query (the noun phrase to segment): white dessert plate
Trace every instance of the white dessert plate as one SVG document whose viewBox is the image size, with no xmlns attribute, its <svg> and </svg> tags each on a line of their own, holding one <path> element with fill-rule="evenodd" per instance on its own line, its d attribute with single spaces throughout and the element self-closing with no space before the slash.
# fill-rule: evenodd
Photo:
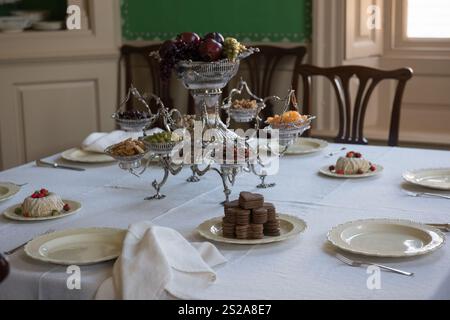
<svg viewBox="0 0 450 320">
<path fill-rule="evenodd" d="M 450 190 L 450 168 L 437 168 L 433 169 L 421 169 L 408 171 L 403 174 L 403 177 L 407 182 L 424 187 L 441 190 Z"/>
<path fill-rule="evenodd" d="M 14 33 L 21 32 L 25 29 L 31 26 L 31 24 L 30 20 L 22 17 L 13 17 L 8 16 L 4 17 L 0 17 L 0 31 L 6 33 Z"/>
<path fill-rule="evenodd" d="M 122 248 L 123 240 L 126 234 L 126 230 L 110 228 L 84 228 L 80 229 L 74 229 L 59 231 L 37 237 L 28 243 L 25 247 L 25 251 L 28 256 L 34 259 L 46 262 L 63 265 L 84 265 L 97 263 L 114 259 L 120 255 Z"/>
<path fill-rule="evenodd" d="M 337 178 L 351 178 L 349 179 L 365 178 L 375 176 L 379 174 L 384 170 L 383 166 L 376 164 L 372 164 L 376 167 L 376 171 L 370 171 L 366 173 L 362 174 L 338 174 L 335 172 L 329 170 L 329 166 L 325 166 L 321 168 L 320 168 L 319 172 L 324 175 Z"/>
<path fill-rule="evenodd" d="M 339 248 L 346 251 L 358 254 L 370 256 L 389 257 L 406 257 L 426 254 L 434 251 L 441 247 L 445 241 L 445 237 L 443 233 L 433 227 L 407 220 L 383 219 L 367 219 L 348 222 L 337 226 L 328 232 L 327 238 L 330 243 Z"/>
<path fill-rule="evenodd" d="M 106 154 L 86 151 L 82 150 L 78 148 L 74 148 L 63 152 L 61 155 L 62 158 L 66 160 L 74 162 L 87 163 L 102 163 L 113 162 L 116 160 L 115 159 Z"/>
<path fill-rule="evenodd" d="M 44 20 L 49 14 L 49 10 L 14 10 L 10 12 L 13 16 L 20 17 L 28 19 L 31 23 L 33 23 Z"/>
<path fill-rule="evenodd" d="M 16 209 L 21 207 L 21 204 L 17 204 L 5 210 L 3 213 L 4 216 L 10 219 L 20 221 L 25 221 L 29 222 L 42 221 L 57 219 L 63 218 L 74 214 L 81 209 L 81 205 L 78 201 L 68 200 L 63 199 L 62 201 L 67 204 L 69 204 L 70 210 L 68 211 L 64 211 L 59 215 L 44 217 L 25 217 L 21 215 L 16 214 L 15 211 Z"/>
<path fill-rule="evenodd" d="M 20 187 L 15 184 L 7 182 L 0 182 L 0 202 L 5 201 L 11 198 L 20 191 Z"/>
<path fill-rule="evenodd" d="M 245 245 L 265 244 L 269 243 L 278 242 L 293 238 L 304 231 L 307 227 L 306 222 L 296 217 L 285 214 L 279 214 L 280 226 L 281 231 L 279 236 L 266 236 L 262 239 L 237 239 L 227 238 L 222 236 L 222 217 L 217 217 L 206 221 L 197 227 L 197 230 L 201 236 L 209 240 L 225 243 Z"/>
<path fill-rule="evenodd" d="M 288 149 L 285 154 L 294 155 L 308 154 L 318 152 L 324 149 L 328 146 L 328 142 L 324 140 L 312 138 L 298 138 L 293 144 L 288 147 Z"/>
</svg>

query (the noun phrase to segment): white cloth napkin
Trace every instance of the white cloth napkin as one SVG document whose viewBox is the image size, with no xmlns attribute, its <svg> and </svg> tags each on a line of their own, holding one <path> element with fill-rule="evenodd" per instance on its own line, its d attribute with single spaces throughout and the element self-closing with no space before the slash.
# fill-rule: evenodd
<svg viewBox="0 0 450 320">
<path fill-rule="evenodd" d="M 82 150 L 93 152 L 103 153 L 106 148 L 110 146 L 118 143 L 129 138 L 136 139 L 142 136 L 142 131 L 136 132 L 128 132 L 120 130 L 116 130 L 109 133 L 96 132 L 92 133 L 82 142 L 81 147 Z M 147 135 L 150 135 L 163 131 L 159 128 L 154 128 L 147 131 Z"/>
<path fill-rule="evenodd" d="M 200 290 L 205 289 L 216 280 L 216 274 L 212 268 L 227 261 L 216 247 L 209 242 L 199 243 L 190 243 L 179 233 L 173 229 L 153 225 L 149 222 L 144 221 L 131 225 L 125 238 L 121 255 L 114 264 L 112 277 L 104 281 L 97 292 L 96 299 L 120 299 L 149 300 L 166 298 L 168 294 L 181 299 L 194 299 L 194 294 Z"/>
</svg>

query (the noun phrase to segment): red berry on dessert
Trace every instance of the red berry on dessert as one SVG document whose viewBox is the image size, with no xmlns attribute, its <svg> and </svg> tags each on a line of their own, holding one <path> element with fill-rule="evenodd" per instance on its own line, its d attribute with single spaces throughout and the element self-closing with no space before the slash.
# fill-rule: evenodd
<svg viewBox="0 0 450 320">
<path fill-rule="evenodd" d="M 69 204 L 66 203 L 63 208 L 64 211 L 70 211 L 70 207 Z"/>
<path fill-rule="evenodd" d="M 352 151 L 351 151 L 347 153 L 346 156 L 348 158 L 353 158 L 355 155 L 356 154 Z"/>
<path fill-rule="evenodd" d="M 329 168 L 330 171 L 334 171 L 335 170 L 335 166 L 331 165 Z"/>
<path fill-rule="evenodd" d="M 362 154 L 358 152 L 356 152 L 354 156 L 356 157 L 354 158 L 361 158 L 362 156 Z"/>
<path fill-rule="evenodd" d="M 370 170 L 371 171 L 373 172 L 376 171 L 376 166 L 375 165 L 371 165 Z"/>
</svg>

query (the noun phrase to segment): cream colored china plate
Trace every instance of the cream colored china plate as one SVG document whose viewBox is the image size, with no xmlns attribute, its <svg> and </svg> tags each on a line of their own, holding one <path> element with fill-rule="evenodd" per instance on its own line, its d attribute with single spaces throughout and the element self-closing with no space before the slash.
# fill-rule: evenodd
<svg viewBox="0 0 450 320">
<path fill-rule="evenodd" d="M 293 144 L 288 147 L 288 149 L 285 154 L 296 155 L 307 154 L 321 151 L 322 150 L 328 146 L 328 142 L 324 140 L 311 138 L 298 138 Z"/>
<path fill-rule="evenodd" d="M 53 216 L 45 217 L 25 217 L 21 215 L 19 215 L 14 212 L 16 208 L 22 207 L 21 206 L 21 204 L 17 204 L 7 209 L 3 212 L 4 216 L 10 219 L 20 221 L 34 222 L 35 221 L 43 221 L 63 218 L 74 214 L 80 210 L 81 209 L 81 205 L 79 202 L 71 200 L 64 200 L 63 198 L 63 202 L 69 204 L 70 208 L 70 210 L 66 212 L 64 210 L 61 214 Z"/>
<path fill-rule="evenodd" d="M 69 161 L 85 163 L 101 163 L 112 162 L 116 160 L 114 159 L 108 155 L 101 153 L 91 152 L 82 150 L 78 148 L 73 148 L 62 153 L 61 156 L 64 159 Z"/>
<path fill-rule="evenodd" d="M 222 236 L 222 217 L 217 217 L 206 221 L 197 227 L 197 230 L 201 236 L 207 239 L 218 242 L 236 244 L 247 245 L 264 244 L 282 241 L 292 238 L 301 233 L 307 228 L 306 222 L 294 216 L 283 214 L 279 214 L 281 234 L 278 236 L 272 237 L 266 236 L 262 239 L 249 240 L 243 239 L 236 239 L 226 238 Z"/>
<path fill-rule="evenodd" d="M 84 228 L 80 229 L 75 229 L 59 231 L 38 237 L 29 242 L 25 247 L 25 251 L 27 255 L 34 259 L 46 262 L 63 265 L 84 265 L 97 263 L 114 259 L 118 257 L 121 253 L 123 240 L 126 234 L 126 230 L 110 228 Z"/>
<path fill-rule="evenodd" d="M 11 198 L 20 191 L 20 187 L 12 183 L 4 182 L 0 182 L 0 202 L 5 201 Z"/>
<path fill-rule="evenodd" d="M 437 168 L 435 169 L 426 169 L 412 170 L 404 173 L 403 176 L 404 180 L 413 184 L 429 188 L 443 190 L 450 190 L 450 168 Z"/>
<path fill-rule="evenodd" d="M 376 164 L 374 164 L 376 168 L 376 170 L 372 172 L 372 171 L 362 174 L 338 174 L 334 172 L 331 172 L 329 169 L 330 166 L 325 166 L 321 168 L 319 170 L 321 174 L 332 177 L 339 178 L 348 178 L 353 179 L 370 177 L 375 176 L 379 174 L 384 170 L 383 166 Z"/>
<path fill-rule="evenodd" d="M 445 237 L 443 233 L 433 227 L 407 220 L 383 219 L 368 219 L 348 222 L 337 226 L 328 232 L 327 238 L 333 245 L 343 250 L 358 254 L 370 256 L 389 257 L 406 257 L 426 254 L 434 251 L 441 247 L 445 241 Z"/>
</svg>

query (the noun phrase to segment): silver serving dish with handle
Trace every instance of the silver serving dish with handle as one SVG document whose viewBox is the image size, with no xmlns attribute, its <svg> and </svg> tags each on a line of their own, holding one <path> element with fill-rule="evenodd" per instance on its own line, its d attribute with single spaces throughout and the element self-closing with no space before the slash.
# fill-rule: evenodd
<svg viewBox="0 0 450 320">
<path fill-rule="evenodd" d="M 125 131 L 135 132 L 144 131 L 148 128 L 154 123 L 155 119 L 148 105 L 143 97 L 139 95 L 135 87 L 132 85 L 128 92 L 126 97 L 120 104 L 117 112 L 113 113 L 112 116 L 119 128 Z M 120 112 L 126 104 L 132 97 L 136 98 L 142 103 L 143 103 L 147 110 L 146 113 L 148 116 L 147 118 L 139 119 L 124 119 L 120 117 Z"/>
<path fill-rule="evenodd" d="M 183 142 L 171 142 L 157 143 L 153 143 L 147 142 L 144 138 L 143 142 L 148 146 L 150 152 L 160 155 L 170 154 L 176 149 L 182 148 L 183 147 L 179 145 Z"/>
<path fill-rule="evenodd" d="M 311 121 L 315 119 L 315 116 L 307 115 L 306 119 L 303 119 L 296 122 L 281 123 L 276 125 L 270 124 L 264 129 L 270 132 L 276 130 L 278 131 L 279 142 L 280 146 L 284 146 L 285 147 L 291 144 L 306 131 L 311 128 Z M 282 115 L 288 111 L 292 102 L 296 112 L 299 110 L 295 96 L 295 90 L 290 89 L 288 94 L 284 102 L 285 103 Z"/>
<path fill-rule="evenodd" d="M 119 167 L 124 170 L 131 170 L 140 168 L 142 165 L 142 160 L 147 153 L 149 152 L 148 148 L 145 149 L 143 153 L 131 156 L 123 156 L 115 155 L 112 151 L 113 148 L 117 146 L 117 144 L 107 147 L 104 152 L 119 162 Z"/>
<path fill-rule="evenodd" d="M 142 131 L 149 127 L 152 123 L 152 122 L 151 118 L 139 119 L 133 120 L 135 119 L 121 119 L 118 112 L 117 112 L 112 115 L 112 117 L 116 122 L 120 129 L 125 131 L 136 132 Z"/>
<path fill-rule="evenodd" d="M 232 89 L 228 97 L 224 101 L 222 107 L 228 114 L 227 123 L 228 126 L 230 122 L 230 118 L 239 123 L 247 123 L 252 121 L 258 118 L 260 112 L 266 107 L 265 100 L 259 97 L 252 93 L 247 83 L 241 77 L 237 88 Z M 252 101 L 253 99 L 256 103 L 255 108 L 239 108 L 233 107 L 237 96 L 243 97 L 245 93 Z"/>
</svg>

